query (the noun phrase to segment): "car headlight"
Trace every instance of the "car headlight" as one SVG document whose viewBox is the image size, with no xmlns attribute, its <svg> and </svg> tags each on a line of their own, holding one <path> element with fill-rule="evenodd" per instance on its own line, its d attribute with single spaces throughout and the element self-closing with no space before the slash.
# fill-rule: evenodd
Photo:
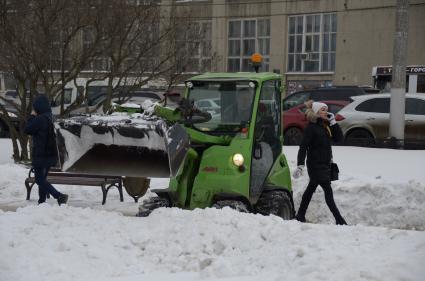
<svg viewBox="0 0 425 281">
<path fill-rule="evenodd" d="M 235 165 L 239 167 L 243 165 L 244 163 L 244 158 L 242 154 L 236 153 L 238 154 L 234 154 L 232 159 L 234 164 Z"/>
<path fill-rule="evenodd" d="M 18 117 L 17 116 L 17 115 L 11 112 L 8 112 L 8 116 L 14 118 Z"/>
<path fill-rule="evenodd" d="M 186 83 L 186 86 L 190 89 L 194 88 L 193 87 L 193 83 L 189 81 Z"/>
</svg>

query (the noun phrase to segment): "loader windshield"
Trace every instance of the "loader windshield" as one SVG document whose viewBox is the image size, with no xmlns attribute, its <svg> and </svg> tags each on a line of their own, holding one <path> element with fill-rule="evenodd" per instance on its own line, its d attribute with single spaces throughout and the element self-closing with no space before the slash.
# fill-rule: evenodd
<svg viewBox="0 0 425 281">
<path fill-rule="evenodd" d="M 211 132 L 222 133 L 239 131 L 241 127 L 246 127 L 250 122 L 253 109 L 253 102 L 255 94 L 255 83 L 247 80 L 240 81 L 192 81 L 193 86 L 189 90 L 188 99 L 194 101 L 194 105 L 199 109 L 208 112 L 213 116 L 210 121 L 194 125 L 196 129 L 207 132 Z"/>
</svg>

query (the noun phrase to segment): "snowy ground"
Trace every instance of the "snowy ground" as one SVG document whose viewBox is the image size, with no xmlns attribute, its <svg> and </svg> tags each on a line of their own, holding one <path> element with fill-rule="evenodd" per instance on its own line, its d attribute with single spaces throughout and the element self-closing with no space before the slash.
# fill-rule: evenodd
<svg viewBox="0 0 425 281">
<path fill-rule="evenodd" d="M 317 224 L 302 224 L 295 221 L 282 221 L 278 218 L 238 213 L 229 209 L 184 211 L 175 208 L 158 210 L 147 218 L 132 217 L 137 211 L 137 205 L 125 194 L 125 202 L 119 202 L 117 190 L 111 190 L 106 205 L 101 205 L 101 191 L 98 187 L 56 186 L 71 196 L 68 206 L 59 207 L 52 198 L 47 205 L 36 206 L 37 194 L 35 187 L 31 201 L 25 201 L 24 183 L 28 170 L 15 164 L 10 160 L 11 148 L 10 140 L 0 138 L 0 210 L 0 266 L 0 281 L 31 280 L 100 280 L 123 281 L 146 280 L 383 280 L 425 280 L 425 177 L 424 168 L 425 151 L 406 151 L 344 147 L 334 147 L 334 158 L 341 170 L 340 180 L 333 183 L 335 200 L 350 226 L 335 226 L 333 219 L 324 202 L 323 193 L 320 189 L 315 193 L 307 214 L 307 219 Z M 295 203 L 297 207 L 308 180 L 307 175 L 293 181 Z M 295 166 L 297 147 L 286 147 L 285 151 L 291 167 Z M 167 179 L 153 179 L 151 186 L 166 187 Z"/>
</svg>

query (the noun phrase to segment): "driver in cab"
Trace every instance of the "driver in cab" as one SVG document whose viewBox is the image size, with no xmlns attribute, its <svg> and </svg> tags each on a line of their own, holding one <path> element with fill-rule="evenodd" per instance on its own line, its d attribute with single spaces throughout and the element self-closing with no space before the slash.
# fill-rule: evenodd
<svg viewBox="0 0 425 281">
<path fill-rule="evenodd" d="M 252 107 L 253 91 L 248 88 L 243 88 L 237 91 L 237 114 L 236 118 L 241 121 L 249 121 L 251 116 L 252 111 Z"/>
</svg>

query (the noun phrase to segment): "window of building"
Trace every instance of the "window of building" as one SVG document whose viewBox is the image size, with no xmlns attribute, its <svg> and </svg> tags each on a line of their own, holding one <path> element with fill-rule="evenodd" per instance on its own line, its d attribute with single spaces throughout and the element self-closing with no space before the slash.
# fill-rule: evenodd
<svg viewBox="0 0 425 281">
<path fill-rule="evenodd" d="M 202 72 L 211 71 L 211 63 L 212 51 L 211 53 L 212 45 L 211 41 L 212 33 L 212 25 L 211 21 L 204 21 L 198 23 L 200 30 L 201 35 L 199 38 L 199 44 L 197 49 L 192 57 L 193 59 L 197 61 L 197 68 L 198 72 Z"/>
<path fill-rule="evenodd" d="M 331 72 L 335 70 L 336 39 L 337 21 L 336 14 L 314 14 L 310 15 L 289 16 L 288 33 L 288 62 L 287 66 L 288 72 Z"/>
<path fill-rule="evenodd" d="M 257 52 L 263 56 L 263 64 L 261 67 L 263 71 L 268 71 L 269 67 L 270 43 L 270 19 L 249 19 L 245 20 L 233 20 L 229 21 L 228 32 L 228 72 L 248 71 L 252 71 L 252 67 L 250 64 L 250 59 L 251 55 Z"/>
<path fill-rule="evenodd" d="M 159 21 L 156 20 L 147 24 L 141 19 L 132 29 L 126 41 L 126 47 L 123 51 L 123 57 L 125 57 L 122 67 L 128 70 L 137 72 L 154 71 L 159 64 L 160 58 L 160 52 L 159 47 L 161 39 L 160 38 L 160 26 Z"/>
<path fill-rule="evenodd" d="M 51 67 L 52 70 L 59 70 L 63 69 L 65 70 L 69 68 L 71 64 L 71 57 L 68 55 L 73 52 L 72 44 L 67 44 L 67 42 L 69 35 L 67 32 L 72 32 L 72 30 L 61 30 L 58 28 L 54 28 L 52 34 L 51 48 L 49 51 Z M 64 50 L 64 46 L 68 46 Z M 66 55 L 64 57 L 64 51 Z"/>
<path fill-rule="evenodd" d="M 184 52 L 181 56 L 185 57 L 189 55 L 188 61 L 185 64 L 183 71 L 188 72 L 196 72 L 200 73 L 208 71 L 211 71 L 212 51 L 211 53 L 212 45 L 211 41 L 212 35 L 212 23 L 209 19 L 205 21 L 198 21 L 189 24 L 189 30 L 182 30 L 178 32 L 177 31 L 178 35 L 176 47 L 181 48 L 181 52 Z M 183 28 L 188 29 L 187 25 L 183 25 L 179 28 Z"/>
<path fill-rule="evenodd" d="M 175 0 L 175 3 L 181 3 L 196 2 L 207 2 L 211 0 Z"/>
<path fill-rule="evenodd" d="M 87 64 L 84 70 L 103 71 L 108 70 L 110 67 L 109 62 L 109 58 L 105 56 L 100 55 L 94 58 L 93 58 L 89 64 Z M 95 30 L 90 28 L 87 28 L 83 30 L 82 35 L 83 51 L 87 51 L 91 48 L 92 48 L 95 41 L 96 32 Z"/>
</svg>

